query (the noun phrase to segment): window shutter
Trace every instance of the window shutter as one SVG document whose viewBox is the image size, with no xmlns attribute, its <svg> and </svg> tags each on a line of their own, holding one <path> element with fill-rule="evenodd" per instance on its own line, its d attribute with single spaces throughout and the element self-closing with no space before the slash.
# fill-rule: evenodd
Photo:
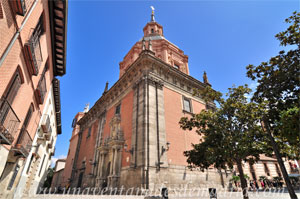
<svg viewBox="0 0 300 199">
<path fill-rule="evenodd" d="M 191 112 L 190 101 L 186 99 L 184 99 L 184 110 L 190 112 Z"/>
<path fill-rule="evenodd" d="M 21 85 L 21 81 L 20 76 L 18 73 L 14 76 L 14 78 L 7 92 L 6 97 L 5 97 L 7 101 L 11 104 L 12 104 L 15 97 L 16 96 L 19 89 Z"/>
<path fill-rule="evenodd" d="M 33 109 L 33 105 L 31 104 L 29 109 L 26 115 L 23 125 L 24 128 L 27 128 L 28 125 L 31 117 L 32 115 Z"/>
</svg>

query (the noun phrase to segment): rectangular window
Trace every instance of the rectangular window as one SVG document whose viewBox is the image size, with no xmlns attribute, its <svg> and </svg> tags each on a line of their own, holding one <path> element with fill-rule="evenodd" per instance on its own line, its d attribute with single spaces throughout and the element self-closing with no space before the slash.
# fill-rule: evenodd
<svg viewBox="0 0 300 199">
<path fill-rule="evenodd" d="M 25 44 L 25 48 L 27 56 L 28 61 L 30 61 L 29 64 L 29 72 L 33 75 L 37 76 L 39 73 L 39 69 L 42 62 L 43 61 L 41 48 L 40 43 L 40 38 L 41 36 L 44 32 L 44 27 L 43 23 L 44 19 L 44 14 L 42 14 L 39 19 L 38 23 L 33 31 L 31 36 L 27 43 Z"/>
<path fill-rule="evenodd" d="M 12 80 L 8 88 L 5 96 L 6 100 L 10 103 L 11 106 L 13 102 L 13 100 L 14 100 L 21 85 L 21 79 L 18 71 L 17 71 Z"/>
<path fill-rule="evenodd" d="M 270 172 L 268 167 L 267 164 L 268 163 L 263 163 L 265 172 L 267 175 L 268 176 L 270 176 Z"/>
<path fill-rule="evenodd" d="M 23 128 L 25 128 L 26 129 L 28 125 L 32 115 L 33 111 L 33 104 L 31 104 L 27 113 L 23 124 Z"/>
<path fill-rule="evenodd" d="M 75 128 L 77 121 L 77 119 L 75 117 L 72 122 L 72 126 L 70 127 Z"/>
<path fill-rule="evenodd" d="M 21 87 L 22 82 L 18 69 L 17 69 L 16 73 L 15 73 L 6 89 L 2 99 L 0 101 L 0 124 L 3 125 L 8 122 L 10 123 L 10 121 L 16 121 L 18 120 L 16 115 L 11 107 L 20 87 Z M 16 126 L 11 124 L 10 127 L 14 126 Z M 18 122 L 14 124 L 19 124 Z"/>
<path fill-rule="evenodd" d="M 26 173 L 27 174 L 28 174 L 33 160 L 34 156 L 32 155 L 31 154 L 31 158 L 29 163 L 28 166 Z"/>
<path fill-rule="evenodd" d="M 277 163 L 275 163 L 276 171 L 279 177 L 281 177 L 281 173 L 279 167 Z"/>
<path fill-rule="evenodd" d="M 44 155 L 40 169 L 38 176 L 40 177 L 41 172 L 43 168 L 43 166 L 45 159 L 46 155 Z"/>
<path fill-rule="evenodd" d="M 183 97 L 183 107 L 184 111 L 192 113 L 190 112 L 192 112 L 191 101 L 190 99 Z"/>
<path fill-rule="evenodd" d="M 115 114 L 120 114 L 120 112 L 121 104 L 120 104 L 116 107 Z"/>
<path fill-rule="evenodd" d="M 39 104 L 43 104 L 45 96 L 46 96 L 47 90 L 46 83 L 46 79 L 45 75 L 46 71 L 45 69 L 42 74 L 37 87 L 35 91 L 35 96 L 37 100 L 37 101 Z"/>
<path fill-rule="evenodd" d="M 91 133 L 91 131 L 92 127 L 89 127 L 88 131 L 87 138 L 90 137 Z"/>
<path fill-rule="evenodd" d="M 17 164 L 14 170 L 14 172 L 11 179 L 7 188 L 9 190 L 12 188 L 15 181 L 17 175 L 20 168 L 19 164 L 18 166 Z"/>
<path fill-rule="evenodd" d="M 27 11 L 25 0 L 15 0 L 13 1 L 12 1 L 15 12 L 19 15 L 24 16 Z"/>
</svg>

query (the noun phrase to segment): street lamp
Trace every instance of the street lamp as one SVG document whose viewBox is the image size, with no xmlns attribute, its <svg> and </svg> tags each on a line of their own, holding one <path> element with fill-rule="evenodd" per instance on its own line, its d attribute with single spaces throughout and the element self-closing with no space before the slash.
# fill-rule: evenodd
<svg viewBox="0 0 300 199">
<path fill-rule="evenodd" d="M 167 142 L 166 145 L 166 147 L 162 146 L 161 152 L 161 156 L 167 151 L 168 151 L 170 146 L 170 142 Z"/>
<path fill-rule="evenodd" d="M 133 148 L 129 149 L 131 150 L 127 150 L 128 148 L 128 146 L 125 142 L 124 147 L 124 151 L 130 153 L 132 156 L 133 154 Z"/>
</svg>

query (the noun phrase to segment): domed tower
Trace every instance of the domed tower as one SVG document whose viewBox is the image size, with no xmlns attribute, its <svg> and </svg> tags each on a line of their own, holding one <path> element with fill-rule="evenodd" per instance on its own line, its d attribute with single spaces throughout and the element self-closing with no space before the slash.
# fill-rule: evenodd
<svg viewBox="0 0 300 199">
<path fill-rule="evenodd" d="M 188 62 L 188 56 L 184 54 L 185 53 L 174 44 L 169 41 L 164 37 L 163 30 L 163 26 L 156 22 L 154 16 L 154 9 L 152 9 L 151 20 L 146 25 L 143 29 L 144 35 L 130 50 L 124 58 L 122 62 L 120 62 L 120 78 L 124 74 L 126 69 L 136 60 L 143 49 L 148 49 L 154 52 L 156 57 L 162 60 L 166 63 L 170 65 L 170 67 L 174 67 L 182 72 L 189 75 Z"/>
</svg>

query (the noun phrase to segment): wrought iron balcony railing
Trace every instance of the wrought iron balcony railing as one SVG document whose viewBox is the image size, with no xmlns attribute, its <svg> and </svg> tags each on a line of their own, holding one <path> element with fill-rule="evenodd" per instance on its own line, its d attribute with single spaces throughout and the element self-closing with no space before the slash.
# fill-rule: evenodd
<svg viewBox="0 0 300 199">
<path fill-rule="evenodd" d="M 40 80 L 38 84 L 38 86 L 35 91 L 35 96 L 39 104 L 43 104 L 46 93 L 47 92 L 46 87 L 46 82 L 45 77 L 46 76 L 42 75 Z"/>
<path fill-rule="evenodd" d="M 39 68 L 42 62 L 42 56 L 40 43 L 39 38 L 38 36 L 34 36 L 29 39 L 28 43 L 25 44 L 25 49 L 27 53 L 29 65 L 29 69 L 31 74 L 36 76 L 39 72 Z"/>
<path fill-rule="evenodd" d="M 14 0 L 13 2 L 14 8 L 17 14 L 24 16 L 27 10 L 26 9 L 26 4 L 25 0 Z"/>
<path fill-rule="evenodd" d="M 1 98 L 0 101 L 0 144 L 6 144 L 11 145 L 13 142 L 17 132 L 20 122 L 16 114 L 7 100 L 3 98 Z"/>
<path fill-rule="evenodd" d="M 111 135 L 110 136 L 103 139 L 104 138 L 101 138 L 100 145 L 101 146 L 107 146 L 114 143 L 123 143 L 124 141 L 124 135 L 122 131 L 117 131 L 115 134 Z"/>
<path fill-rule="evenodd" d="M 28 132 L 25 128 L 22 128 L 17 141 L 15 145 L 12 149 L 14 152 L 15 150 L 15 155 L 20 155 L 26 158 L 28 155 L 32 146 L 32 139 Z"/>
</svg>

